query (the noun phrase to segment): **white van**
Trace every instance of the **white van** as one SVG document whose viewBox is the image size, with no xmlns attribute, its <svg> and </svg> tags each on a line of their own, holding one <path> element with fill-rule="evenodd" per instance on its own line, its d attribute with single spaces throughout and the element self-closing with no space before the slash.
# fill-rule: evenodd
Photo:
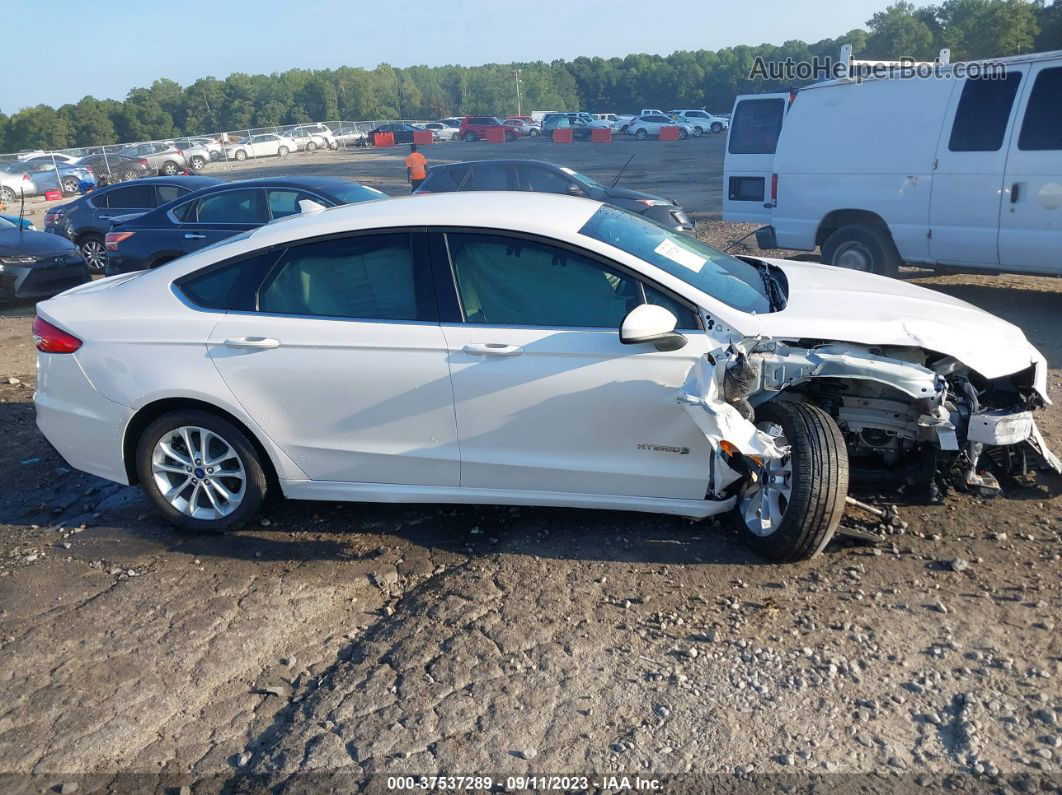
<svg viewBox="0 0 1062 795">
<path fill-rule="evenodd" d="M 844 78 L 813 85 L 794 93 L 738 96 L 734 106 L 724 165 L 724 220 L 765 224 L 756 237 L 761 248 L 820 249 L 825 263 L 892 275 L 901 262 L 958 270 L 981 270 L 1062 275 L 1062 51 L 993 59 L 1007 68 L 1004 79 L 960 77 L 964 63 L 942 66 L 938 77 L 911 79 L 886 77 L 855 82 Z"/>
</svg>

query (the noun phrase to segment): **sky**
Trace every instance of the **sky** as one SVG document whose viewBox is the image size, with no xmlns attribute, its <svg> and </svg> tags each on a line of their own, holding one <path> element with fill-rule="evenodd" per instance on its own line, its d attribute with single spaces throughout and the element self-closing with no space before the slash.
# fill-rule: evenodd
<svg viewBox="0 0 1062 795">
<path fill-rule="evenodd" d="M 892 0 L 847 0 L 843 4 L 813 0 L 427 0 L 64 0 L 3 0 L 0 29 L 21 34 L 3 36 L 7 78 L 0 82 L 0 110 L 10 115 L 23 107 L 44 103 L 56 106 L 85 97 L 123 99 L 132 87 L 145 87 L 163 76 L 185 85 L 204 75 L 222 78 L 234 72 L 269 73 L 295 68 L 373 67 L 383 62 L 394 66 L 501 63 L 593 56 L 612 57 L 636 53 L 667 54 L 677 50 L 716 49 L 739 44 L 780 43 L 794 38 L 810 42 L 835 37 L 860 26 Z"/>
</svg>

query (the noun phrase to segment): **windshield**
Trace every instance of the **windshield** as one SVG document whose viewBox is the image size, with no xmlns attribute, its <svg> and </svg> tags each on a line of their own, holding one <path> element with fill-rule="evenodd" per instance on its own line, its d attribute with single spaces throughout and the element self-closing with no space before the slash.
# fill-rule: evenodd
<svg viewBox="0 0 1062 795">
<path fill-rule="evenodd" d="M 593 188 L 605 190 L 604 186 L 603 186 L 595 180 L 581 173 L 566 167 L 561 167 L 561 170 L 567 174 Z"/>
<path fill-rule="evenodd" d="M 617 208 L 605 205 L 601 207 L 578 232 L 583 235 L 608 244 L 658 267 L 677 278 L 732 307 L 749 313 L 767 313 L 772 311 L 762 276 L 754 266 L 723 253 L 691 237 L 672 231 L 661 225 Z"/>
</svg>

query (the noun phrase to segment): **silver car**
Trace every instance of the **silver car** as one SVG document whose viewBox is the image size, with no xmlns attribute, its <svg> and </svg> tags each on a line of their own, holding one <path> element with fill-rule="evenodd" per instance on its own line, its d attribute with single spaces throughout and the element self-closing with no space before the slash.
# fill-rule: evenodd
<svg viewBox="0 0 1062 795">
<path fill-rule="evenodd" d="M 24 168 L 22 162 L 0 164 L 0 204 L 8 205 L 9 209 L 17 203 L 22 195 L 33 196 L 38 194 L 38 188 Z"/>
<path fill-rule="evenodd" d="M 189 164 L 184 152 L 171 143 L 165 142 L 149 142 L 151 143 L 132 144 L 118 151 L 117 154 L 124 156 L 143 159 L 147 161 L 148 166 L 151 171 L 164 176 L 174 176 L 188 169 Z"/>
<path fill-rule="evenodd" d="M 225 159 L 223 147 L 220 142 L 212 138 L 203 136 L 204 137 L 192 137 L 176 139 L 172 143 L 184 152 L 191 168 L 198 168 L 193 161 L 193 150 L 205 150 L 208 161 L 221 161 Z"/>
</svg>

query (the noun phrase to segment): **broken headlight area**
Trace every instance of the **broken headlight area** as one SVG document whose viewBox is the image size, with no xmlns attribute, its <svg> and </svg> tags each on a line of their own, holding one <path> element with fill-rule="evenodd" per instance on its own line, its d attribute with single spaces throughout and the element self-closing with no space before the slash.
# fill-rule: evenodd
<svg viewBox="0 0 1062 795">
<path fill-rule="evenodd" d="M 1062 472 L 1062 464 L 1048 449 L 1031 413 L 1044 403 L 1036 365 L 999 379 L 986 380 L 951 358 L 934 357 L 917 348 L 858 345 L 838 342 L 790 344 L 773 340 L 743 340 L 724 350 L 716 350 L 693 369 L 680 398 L 718 452 L 713 463 L 709 495 L 728 496 L 736 483 L 744 482 L 768 461 L 785 453 L 755 425 L 755 408 L 771 400 L 798 400 L 816 404 L 831 415 L 845 437 L 852 482 L 866 487 L 931 486 L 941 482 L 985 493 L 999 490 L 1000 479 L 1022 482 L 1042 467 Z"/>
</svg>

